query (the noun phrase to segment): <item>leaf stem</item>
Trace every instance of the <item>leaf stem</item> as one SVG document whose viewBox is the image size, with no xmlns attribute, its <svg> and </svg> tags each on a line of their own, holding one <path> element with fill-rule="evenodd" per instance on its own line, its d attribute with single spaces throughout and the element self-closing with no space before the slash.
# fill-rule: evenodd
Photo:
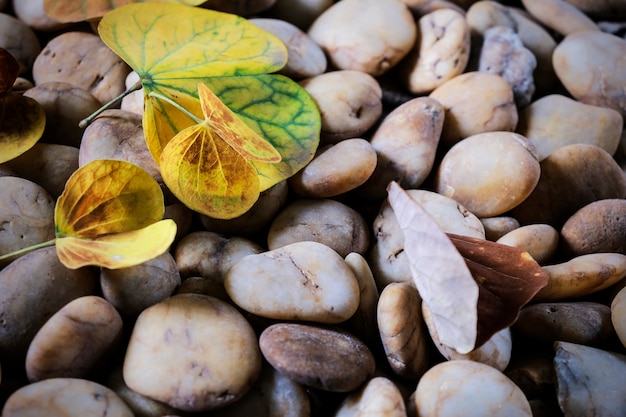
<svg viewBox="0 0 626 417">
<path fill-rule="evenodd" d="M 93 120 L 106 110 L 111 108 L 132 92 L 137 91 L 142 88 L 142 81 L 140 80 L 134 84 L 126 90 L 116 97 L 101 107 L 96 111 L 86 118 L 79 122 L 79 127 L 84 128 L 88 126 Z"/>
<path fill-rule="evenodd" d="M 198 124 L 202 124 L 204 121 L 193 114 L 183 107 L 178 103 L 171 99 L 158 93 L 154 92 L 149 92 L 149 96 L 155 97 L 165 101 L 175 107 L 197 123 Z"/>
<path fill-rule="evenodd" d="M 0 261 L 8 259 L 14 257 L 23 255 L 35 250 L 51 246 L 55 244 L 56 238 L 51 240 L 20 249 L 10 253 L 6 254 L 0 256 Z"/>
</svg>

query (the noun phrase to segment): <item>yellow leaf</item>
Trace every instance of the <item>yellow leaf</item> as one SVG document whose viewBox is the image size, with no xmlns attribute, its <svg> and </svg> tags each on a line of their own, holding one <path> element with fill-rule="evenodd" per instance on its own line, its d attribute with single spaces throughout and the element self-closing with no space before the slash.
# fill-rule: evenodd
<svg viewBox="0 0 626 417">
<path fill-rule="evenodd" d="M 44 110 L 38 102 L 31 98 L 17 93 L 6 92 L 0 95 L 0 164 L 13 159 L 22 154 L 34 146 L 41 137 L 44 131 L 46 122 L 46 118 Z"/>
<path fill-rule="evenodd" d="M 260 192 L 258 174 L 252 165 L 205 124 L 196 124 L 181 131 L 167 144 L 163 151 L 160 163 L 162 177 L 167 186 L 177 198 L 184 202 L 186 206 L 195 211 L 213 217 L 226 219 L 236 217 L 246 212 L 257 201 Z"/>
<path fill-rule="evenodd" d="M 164 203 L 161 188 L 151 175 L 141 168 L 129 162 L 118 160 L 95 160 L 78 169 L 68 180 L 64 191 L 57 201 L 55 209 L 56 238 L 62 238 L 70 236 L 80 238 L 94 238 L 105 235 L 139 229 L 162 219 L 164 212 Z"/>
<path fill-rule="evenodd" d="M 198 86 L 199 97 L 206 124 L 242 156 L 247 160 L 251 160 L 274 163 L 281 161 L 281 155 L 271 144 L 260 136 L 240 119 L 204 84 L 200 83 Z"/>
<path fill-rule="evenodd" d="M 166 219 L 137 230 L 101 236 L 90 239 L 70 236 L 56 239 L 56 248 L 59 259 L 67 268 L 74 269 L 89 265 L 94 265 L 111 269 L 124 268 L 140 264 L 164 253 L 171 246 L 176 234 L 176 223 L 170 219 Z"/>
</svg>

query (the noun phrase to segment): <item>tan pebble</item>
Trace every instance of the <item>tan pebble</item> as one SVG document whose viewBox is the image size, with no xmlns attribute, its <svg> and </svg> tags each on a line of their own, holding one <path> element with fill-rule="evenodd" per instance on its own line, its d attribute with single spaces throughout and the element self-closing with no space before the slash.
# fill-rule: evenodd
<svg viewBox="0 0 626 417">
<path fill-rule="evenodd" d="M 368 225 L 361 214 L 345 204 L 331 199 L 297 199 L 278 213 L 271 225 L 267 237 L 267 243 L 270 251 L 295 242 L 312 241 L 322 243 L 331 248 L 344 257 L 353 252 L 365 254 L 369 246 L 370 236 Z"/>
<path fill-rule="evenodd" d="M 278 37 L 287 47 L 288 57 L 287 64 L 278 72 L 295 80 L 296 80 L 321 74 L 325 72 L 327 64 L 326 56 L 320 46 L 312 40 L 309 36 L 296 26 L 284 20 L 269 18 L 253 18 L 248 20 L 264 30 Z"/>
<path fill-rule="evenodd" d="M 553 63 L 557 76 L 568 91 L 574 98 L 584 103 L 598 106 L 611 108 L 617 110 L 622 116 L 626 116 L 626 96 L 624 89 L 626 82 L 626 67 L 623 58 L 626 53 L 626 39 L 603 32 L 587 31 L 570 35 L 560 42 L 553 54 Z"/>
<path fill-rule="evenodd" d="M 615 253 L 596 253 L 585 255 L 581 255 L 562 263 L 544 266 L 544 270 L 548 276 L 548 284 L 540 290 L 533 299 L 534 302 L 550 302 L 577 298 L 592 294 L 606 288 L 618 282 L 626 276 L 626 255 Z"/>
<path fill-rule="evenodd" d="M 613 299 L 610 306 L 611 310 L 611 320 L 616 333 L 620 340 L 622 344 L 626 347 L 626 289 L 622 288 L 616 295 Z"/>
<path fill-rule="evenodd" d="M 289 179 L 289 185 L 297 194 L 306 197 L 324 198 L 333 197 L 350 191 L 361 185 L 371 176 L 377 164 L 376 152 L 368 140 L 357 138 L 343 140 L 334 145 L 330 144 L 320 148 L 311 162 L 301 170 Z"/>
<path fill-rule="evenodd" d="M 577 344 L 559 341 L 555 343 L 555 350 L 554 365 L 555 371 L 558 403 L 564 415 L 576 417 L 585 415 L 620 416 L 626 415 L 626 398 L 623 394 L 623 377 L 626 372 L 626 355 L 602 350 L 596 348 Z"/>
<path fill-rule="evenodd" d="M 403 188 L 408 189 L 418 188 L 425 180 L 430 173 L 434 164 L 436 153 L 444 123 L 445 111 L 442 105 L 436 100 L 426 97 L 418 97 L 408 101 L 392 110 L 382 121 L 372 136 L 370 142 L 376 153 L 377 159 L 374 172 L 359 191 L 365 198 L 380 199 L 386 197 L 386 188 L 390 181 L 397 181 Z"/>
<path fill-rule="evenodd" d="M 233 219 L 219 219 L 213 218 L 203 215 L 199 215 L 200 221 L 203 227 L 207 230 L 233 236 L 250 236 L 259 232 L 269 225 L 274 218 L 276 214 L 283 206 L 288 196 L 288 186 L 287 181 L 283 180 L 261 193 L 255 204 L 245 213 L 240 216 Z"/>
<path fill-rule="evenodd" d="M 50 41 L 37 57 L 33 65 L 33 77 L 37 85 L 45 82 L 54 81 L 68 82 L 88 91 L 102 103 L 108 102 L 123 92 L 125 88 L 125 79 L 130 70 L 123 60 L 107 47 L 97 35 L 88 32 L 70 31 L 57 36 Z"/>
<path fill-rule="evenodd" d="M 420 16 L 418 23 L 418 40 L 410 53 L 403 62 L 402 67 L 403 80 L 411 93 L 417 94 L 429 93 L 442 84 L 463 72 L 469 60 L 470 48 L 470 31 L 463 14 L 452 9 L 442 8 Z"/>
<path fill-rule="evenodd" d="M 566 249 L 575 255 L 604 252 L 614 252 L 626 254 L 626 241 L 624 237 L 626 233 L 626 199 L 603 199 L 591 203 L 581 208 L 566 221 L 561 230 L 562 241 Z"/>
<path fill-rule="evenodd" d="M 102 268 L 100 274 L 100 285 L 103 296 L 109 302 L 121 313 L 128 316 L 136 316 L 146 308 L 159 302 L 170 296 L 181 283 L 180 275 L 173 257 L 169 252 L 165 253 L 143 263 L 128 268 L 112 269 Z"/>
<path fill-rule="evenodd" d="M 307 241 L 287 245 L 271 251 L 245 257 L 233 265 L 226 274 L 224 284 L 228 294 L 237 305 L 247 311 L 263 317 L 286 320 L 303 320 L 324 323 L 337 323 L 345 321 L 356 312 L 359 302 L 359 286 L 354 274 L 343 258 L 330 248 L 320 243 Z"/>
<path fill-rule="evenodd" d="M 357 280 L 359 288 L 359 304 L 356 312 L 344 323 L 347 330 L 367 343 L 378 342 L 378 334 L 376 320 L 376 315 L 377 305 L 379 298 L 379 292 L 376 285 L 376 282 L 366 259 L 361 255 L 353 251 L 344 258 L 346 262 L 354 274 Z"/>
<path fill-rule="evenodd" d="M 518 205 L 528 197 L 539 180 L 540 168 L 534 149 L 525 137 L 511 132 L 488 132 L 468 137 L 454 145 L 444 156 L 437 170 L 435 181 L 435 190 L 439 193 L 455 200 L 479 217 L 490 217 L 502 214 Z"/>
<path fill-rule="evenodd" d="M 39 31 L 44 31 L 49 32 L 60 31 L 70 25 L 68 24 L 59 22 L 53 18 L 49 17 L 45 10 L 44 4 L 44 0 L 12 0 L 13 11 L 19 19 L 33 29 Z"/>
<path fill-rule="evenodd" d="M 440 354 L 448 360 L 469 360 L 482 363 L 490 366 L 498 370 L 503 371 L 507 368 L 511 359 L 513 344 L 510 328 L 505 328 L 493 334 L 486 342 L 467 353 L 461 354 L 454 349 L 442 343 L 435 327 L 431 311 L 426 304 L 422 304 L 422 314 L 432 340 Z"/>
<path fill-rule="evenodd" d="M 281 323 L 269 326 L 262 333 L 259 340 L 261 351 L 270 364 L 282 374 L 300 383 L 311 387 L 334 392 L 346 392 L 354 390 L 374 375 L 375 360 L 368 347 L 362 342 L 350 334 L 341 330 L 310 325 Z"/>
<path fill-rule="evenodd" d="M 567 219 L 579 209 L 595 200 L 626 197 L 626 178 L 623 171 L 609 153 L 595 145 L 583 144 L 574 144 L 562 147 L 554 151 L 540 163 L 541 173 L 539 180 L 531 194 L 519 205 L 512 210 L 510 214 L 522 224 L 541 223 L 549 224 L 556 228 L 560 229 Z"/>
<path fill-rule="evenodd" d="M 329 57 L 330 62 L 335 68 L 357 70 L 376 76 L 382 75 L 397 64 L 409 51 L 415 42 L 416 32 L 416 25 L 411 13 L 404 3 L 395 0 L 382 2 L 375 0 L 349 0 L 334 4 L 323 12 L 312 24 L 308 31 L 309 36 L 320 45 Z"/>
<path fill-rule="evenodd" d="M 381 341 L 390 367 L 396 374 L 405 380 L 416 382 L 428 368 L 428 340 L 427 331 L 423 322 L 421 310 L 421 299 L 414 285 L 407 283 L 391 283 L 384 288 L 380 296 L 377 309 L 377 320 Z"/>
<path fill-rule="evenodd" d="M 213 412 L 210 416 L 219 417 L 236 417 L 245 416 L 268 417 L 309 417 L 311 413 L 311 406 L 309 397 L 305 386 L 280 373 L 265 362 L 262 371 L 259 377 L 248 393 L 240 400 L 230 405 Z"/>
<path fill-rule="evenodd" d="M 517 228 L 520 227 L 518 220 L 510 216 L 502 215 L 504 216 L 499 216 L 484 218 L 479 219 L 483 225 L 485 229 L 485 239 L 493 241 L 497 241 L 499 238 Z"/>
<path fill-rule="evenodd" d="M 28 346 L 37 332 L 52 315 L 72 300 L 84 296 L 93 294 L 97 284 L 97 279 L 92 270 L 85 268 L 74 270 L 66 268 L 58 259 L 55 247 L 48 247 L 27 254 L 14 261 L 0 271 L 0 316 L 2 320 L 0 327 L 0 355 L 4 360 L 13 359 L 24 360 Z"/>
<path fill-rule="evenodd" d="M 123 323 L 119 314 L 111 304 L 102 298 L 95 296 L 84 296 L 76 299 L 68 303 L 50 318 L 35 335 L 28 349 L 26 359 L 26 371 L 29 382 L 38 381 L 43 379 L 63 377 L 76 378 L 87 377 L 97 364 L 104 359 L 106 354 L 111 352 L 116 343 L 121 341 Z"/>
<path fill-rule="evenodd" d="M 361 388 L 357 391 L 348 395 L 341 403 L 333 416 L 336 417 L 358 417 L 373 416 L 396 417 L 407 417 L 405 402 L 399 389 L 390 379 L 380 376 L 371 379 Z"/>
<path fill-rule="evenodd" d="M 38 84 L 24 93 L 25 96 L 35 99 L 43 108 L 46 114 L 46 129 L 42 137 L 48 142 L 76 147 L 80 146 L 84 130 L 78 126 L 79 122 L 99 109 L 102 104 L 89 91 L 66 82 L 52 81 Z"/>
<path fill-rule="evenodd" d="M 231 266 L 239 260 L 248 255 L 260 253 L 264 250 L 261 246 L 249 239 L 235 236 L 230 237 L 209 231 L 195 231 L 184 237 L 174 248 L 174 259 L 182 278 L 197 276 L 222 282 L 226 273 Z"/>
<path fill-rule="evenodd" d="M 495 26 L 486 30 L 483 34 L 483 41 L 480 52 L 478 70 L 485 72 L 502 76 L 511 86 L 516 104 L 520 108 L 525 106 L 530 102 L 535 90 L 533 73 L 537 65 L 536 59 L 532 52 L 524 46 L 520 36 L 513 29 L 502 26 Z"/>
<path fill-rule="evenodd" d="M 575 302 L 541 303 L 532 304 L 525 307 L 520 311 L 520 315 L 514 327 L 518 334 L 550 346 L 556 341 L 563 341 L 594 346 L 603 346 L 613 338 L 614 332 L 611 320 L 611 311 L 608 306 L 593 302 L 577 301 Z"/>
<path fill-rule="evenodd" d="M 378 287 L 382 288 L 392 282 L 414 282 L 404 248 L 404 237 L 394 213 L 387 200 L 384 200 L 372 225 L 374 240 L 372 247 L 368 253 L 368 260 Z M 440 227 L 446 232 L 480 238 L 485 238 L 485 230 L 478 218 L 455 200 L 431 191 L 430 190 L 407 190 L 408 194 L 421 205 L 437 222 Z"/>
<path fill-rule="evenodd" d="M 19 19 L 7 13 L 0 13 L 0 47 L 8 51 L 18 62 L 20 74 L 25 74 L 31 70 L 34 62 L 41 51 L 40 41 L 34 31 L 25 23 Z"/>
<path fill-rule="evenodd" d="M 535 147 L 540 161 L 544 159 L 557 149 L 570 144 L 583 143 L 595 145 L 603 149 L 612 155 L 616 152 L 621 137 L 623 121 L 619 112 L 610 108 L 588 105 L 559 94 L 551 94 L 535 101 L 520 111 L 518 124 L 516 131 L 529 139 Z"/>
<path fill-rule="evenodd" d="M 131 417 L 134 415 L 130 408 L 110 389 L 95 382 L 83 379 L 69 378 L 53 378 L 26 385 L 11 394 L 7 400 L 2 411 L 2 415 L 8 417 L 39 417 L 44 415 L 50 417 L 81 416 L 105 416 Z"/>
<path fill-rule="evenodd" d="M 121 110 L 143 115 L 144 103 L 144 92 L 142 87 L 138 90 L 132 92 L 124 96 L 120 105 Z M 127 90 L 131 89 L 137 82 L 140 82 L 140 77 L 135 71 L 131 71 L 125 78 L 125 86 Z"/>
<path fill-rule="evenodd" d="M 533 224 L 520 227 L 511 231 L 499 238 L 496 242 L 517 248 L 528 252 L 535 261 L 541 264 L 547 262 L 555 253 L 558 247 L 559 241 L 559 232 L 553 227 L 547 224 Z"/>
<path fill-rule="evenodd" d="M 531 15 L 546 26 L 564 36 L 572 33 L 591 30 L 595 31 L 599 30 L 594 21 L 573 5 L 565 1 L 557 0 L 522 0 L 522 4 Z"/>
<path fill-rule="evenodd" d="M 420 380 L 415 391 L 414 402 L 410 403 L 409 407 L 415 407 L 418 416 L 454 417 L 458 416 L 471 417 L 488 416 L 495 417 L 532 416 L 530 406 L 521 389 L 501 372 L 490 366 L 477 362 L 466 360 L 455 360 L 437 364 L 428 370 Z"/>
<path fill-rule="evenodd" d="M 123 366 L 123 377 L 129 388 L 143 395 L 184 411 L 204 411 L 224 406 L 240 399 L 250 388 L 260 373 L 262 362 L 256 336 L 251 326 L 234 307 L 213 297 L 196 294 L 178 294 L 144 310 L 137 319 L 129 341 Z"/>
<path fill-rule="evenodd" d="M 542 93 L 551 91 L 557 79 L 552 64 L 552 53 L 557 44 L 555 40 L 542 25 L 538 23 L 524 11 L 516 8 L 503 5 L 494 1 L 477 1 L 468 8 L 466 18 L 473 34 L 481 36 L 488 28 L 496 26 L 503 26 L 514 30 L 520 37 L 524 46 L 530 50 L 536 58 L 537 64 L 533 76 L 537 92 Z"/>
<path fill-rule="evenodd" d="M 451 79 L 434 90 L 429 96 L 439 101 L 446 108 L 445 120 L 441 140 L 446 146 L 451 146 L 460 140 L 475 134 L 493 131 L 513 131 L 518 121 L 518 115 L 511 86 L 506 80 L 498 75 L 475 71 L 465 73 Z M 480 97 L 480 101 L 476 102 L 476 97 Z"/>
<path fill-rule="evenodd" d="M 321 137 L 322 143 L 336 143 L 345 139 L 358 138 L 374 125 L 382 113 L 382 90 L 380 85 L 374 77 L 364 72 L 353 70 L 339 70 L 325 73 L 301 80 L 300 85 L 309 93 L 319 109 L 321 120 Z"/>
</svg>

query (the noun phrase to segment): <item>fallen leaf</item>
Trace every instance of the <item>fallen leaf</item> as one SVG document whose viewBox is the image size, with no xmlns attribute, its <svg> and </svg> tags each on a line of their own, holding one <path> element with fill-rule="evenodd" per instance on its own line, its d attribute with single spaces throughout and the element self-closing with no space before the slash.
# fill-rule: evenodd
<svg viewBox="0 0 626 417">
<path fill-rule="evenodd" d="M 404 236 L 404 250 L 408 259 L 413 279 L 423 301 L 431 311 L 434 325 L 442 343 L 461 353 L 468 353 L 476 346 L 478 313 L 477 309 L 479 289 L 465 261 L 451 241 L 429 214 L 395 182 L 391 182 L 388 187 L 388 199 Z"/>
<path fill-rule="evenodd" d="M 465 260 L 479 288 L 479 294 L 477 308 L 478 314 L 476 347 L 480 346 L 497 332 L 512 325 L 518 318 L 521 308 L 533 298 L 541 288 L 547 285 L 548 279 L 547 274 L 537 262 L 526 252 L 517 248 L 482 239 L 452 234 L 447 234 L 458 251 Z"/>
</svg>

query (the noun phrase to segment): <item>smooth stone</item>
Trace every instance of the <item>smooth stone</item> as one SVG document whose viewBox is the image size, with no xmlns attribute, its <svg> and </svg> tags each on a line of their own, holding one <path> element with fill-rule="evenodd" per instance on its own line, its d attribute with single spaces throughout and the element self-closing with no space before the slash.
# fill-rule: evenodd
<svg viewBox="0 0 626 417">
<path fill-rule="evenodd" d="M 548 284 L 539 291 L 532 300 L 535 302 L 553 302 L 579 298 L 595 293 L 616 284 L 626 276 L 626 255 L 615 253 L 593 253 L 595 254 L 580 255 L 562 263 L 543 266 L 543 270 L 548 274 Z"/>
<path fill-rule="evenodd" d="M 321 74 L 325 72 L 327 65 L 326 57 L 320 46 L 316 43 L 304 32 L 293 24 L 283 20 L 271 18 L 251 18 L 249 21 L 277 37 L 285 44 L 288 54 L 287 64 L 277 72 L 296 80 Z"/>
<path fill-rule="evenodd" d="M 3 360 L 24 358 L 29 344 L 37 332 L 51 316 L 72 300 L 84 296 L 93 294 L 98 280 L 92 270 L 87 268 L 73 270 L 66 268 L 59 260 L 54 246 L 34 251 L 17 259 L 0 271 L 0 325 L 0 356 Z"/>
<path fill-rule="evenodd" d="M 459 75 L 464 71 L 469 60 L 470 52 L 470 29 L 463 14 L 451 8 L 442 8 L 423 15 L 418 19 L 418 36 L 412 50 L 404 60 L 401 66 L 401 72 L 402 80 L 412 94 L 428 94 L 447 81 Z"/>
<path fill-rule="evenodd" d="M 507 81 L 498 75 L 475 71 L 470 71 L 453 78 L 435 89 L 429 96 L 440 102 L 446 110 L 441 142 L 447 146 L 451 146 L 463 139 L 479 133 L 495 131 L 514 131 L 518 121 L 518 114 L 514 99 L 513 90 Z"/>
<path fill-rule="evenodd" d="M 454 360 L 437 364 L 429 369 L 419 381 L 413 399 L 408 407 L 415 407 L 418 416 L 459 417 L 482 417 L 486 416 L 497 417 L 532 417 L 530 405 L 520 388 L 501 372 L 491 366 L 468 360 Z"/>
<path fill-rule="evenodd" d="M 467 353 L 459 353 L 454 349 L 442 343 L 435 327 L 431 311 L 426 304 L 422 304 L 422 314 L 431 338 L 436 348 L 443 357 L 448 360 L 470 360 L 488 365 L 500 371 L 504 371 L 507 367 L 511 359 L 513 344 L 511 330 L 507 327 L 493 334 L 486 342 Z"/>
<path fill-rule="evenodd" d="M 616 294 L 612 301 L 610 306 L 611 310 L 611 320 L 616 333 L 622 344 L 626 348 L 626 287 L 624 287 Z"/>
<path fill-rule="evenodd" d="M 428 368 L 428 334 L 423 322 L 421 308 L 421 299 L 414 285 L 407 283 L 391 283 L 384 288 L 380 295 L 377 310 L 377 322 L 380 334 L 380 338 L 389 364 L 394 373 L 407 381 L 416 382 Z"/>
<path fill-rule="evenodd" d="M 557 250 L 559 243 L 559 232 L 552 226 L 545 224 L 532 224 L 519 227 L 507 233 L 496 240 L 496 242 L 523 250 L 529 253 L 534 260 L 540 264 L 545 263 L 550 260 Z"/>
<path fill-rule="evenodd" d="M 25 367 L 28 379 L 32 382 L 50 378 L 87 378 L 91 372 L 121 340 L 123 324 L 122 319 L 114 306 L 104 299 L 97 296 L 85 296 L 72 300 L 57 312 L 40 328 L 28 348 Z"/>
<path fill-rule="evenodd" d="M 626 198 L 626 178 L 621 168 L 608 152 L 594 145 L 584 144 L 574 144 L 562 147 L 554 151 L 540 163 L 541 173 L 539 180 L 531 194 L 519 205 L 512 210 L 510 214 L 522 224 L 541 223 L 549 224 L 559 230 L 568 218 L 585 205 L 597 200 L 612 198 Z"/>
<path fill-rule="evenodd" d="M 536 19 L 547 27 L 564 36 L 572 33 L 584 31 L 598 31 L 599 29 L 593 20 L 576 7 L 566 1 L 556 0 L 522 0 L 523 7 Z"/>
<path fill-rule="evenodd" d="M 453 146 L 442 158 L 435 177 L 435 191 L 457 201 L 478 217 L 491 217 L 503 214 L 521 203 L 531 194 L 540 177 L 540 166 L 533 147 L 526 138 L 516 133 L 499 131 L 477 134 L 462 140 Z"/>
<path fill-rule="evenodd" d="M 234 307 L 216 298 L 197 294 L 178 294 L 144 310 L 138 317 L 129 340 L 123 367 L 123 377 L 129 388 L 143 395 L 183 411 L 196 412 L 218 408 L 239 400 L 249 390 L 261 371 L 262 358 L 258 346 L 257 338 L 251 326 Z"/>
<path fill-rule="evenodd" d="M 100 285 L 103 296 L 109 302 L 121 313 L 127 316 L 136 316 L 148 307 L 162 301 L 173 294 L 177 287 L 182 283 L 175 260 L 168 251 L 158 256 L 141 264 L 125 268 L 115 269 L 100 268 Z"/>
<path fill-rule="evenodd" d="M 510 232 L 520 227 L 519 222 L 514 218 L 510 216 L 503 215 L 501 216 L 496 216 L 492 217 L 482 218 L 480 220 L 483 225 L 485 229 L 485 239 L 492 241 L 497 241 L 501 237 Z"/>
<path fill-rule="evenodd" d="M 181 285 L 178 288 L 175 293 L 178 294 L 190 293 L 201 294 L 211 296 L 227 302 L 231 302 L 230 298 L 226 292 L 222 279 L 199 277 L 188 277 L 182 281 Z"/>
<path fill-rule="evenodd" d="M 0 177 L 0 222 L 2 229 L 0 236 L 0 254 L 6 254 L 54 239 L 55 235 L 54 213 L 55 207 L 55 201 L 43 187 L 29 180 L 14 176 Z M 0 261 L 0 267 L 7 265 L 9 260 Z"/>
<path fill-rule="evenodd" d="M 379 292 L 373 275 L 367 260 L 361 255 L 353 251 L 344 258 L 346 262 L 356 277 L 359 288 L 359 304 L 355 313 L 344 323 L 344 327 L 351 333 L 367 343 L 378 343 L 379 334 L 377 328 L 377 306 L 379 299 Z"/>
<path fill-rule="evenodd" d="M 553 63 L 557 76 L 570 94 L 576 99 L 587 104 L 616 109 L 622 116 L 626 116 L 626 65 L 623 58 L 626 54 L 626 40 L 614 35 L 602 32 L 589 31 L 571 34 L 559 43 L 553 54 Z"/>
<path fill-rule="evenodd" d="M 516 385 L 518 385 L 529 399 L 540 398 L 553 397 L 555 391 L 554 376 L 553 357 L 540 352 L 540 353 L 523 357 L 510 364 L 504 372 Z"/>
<path fill-rule="evenodd" d="M 289 179 L 289 184 L 292 190 L 303 197 L 328 198 L 343 194 L 356 188 L 368 180 L 376 168 L 377 162 L 377 155 L 375 149 L 369 141 L 359 138 L 343 140 L 334 145 L 330 144 L 320 148 L 313 159 L 302 169 Z"/>
<path fill-rule="evenodd" d="M 348 392 L 357 388 L 374 375 L 375 359 L 368 347 L 357 338 L 343 330 L 295 323 L 279 323 L 267 327 L 261 334 L 259 341 L 260 348 L 267 361 L 280 373 L 295 381 L 313 388 L 334 392 Z"/>
<path fill-rule="evenodd" d="M 384 377 L 379 376 L 369 380 L 364 386 L 357 391 L 348 395 L 339 405 L 333 417 L 360 417 L 373 416 L 396 417 L 407 417 L 405 402 L 399 388 L 389 379 Z"/>
<path fill-rule="evenodd" d="M 433 167 L 439 142 L 444 124 L 445 111 L 442 105 L 436 100 L 426 97 L 417 97 L 406 102 L 393 109 L 381 122 L 369 140 L 376 153 L 377 160 L 374 171 L 369 179 L 359 190 L 360 194 L 369 199 L 383 199 L 387 196 L 386 188 L 391 180 L 398 182 L 405 189 L 416 189 L 426 180 Z"/>
<path fill-rule="evenodd" d="M 404 251 L 404 237 L 393 211 L 387 200 L 384 200 L 372 225 L 374 240 L 372 247 L 368 253 L 367 258 L 378 287 L 381 289 L 391 282 L 413 282 L 409 264 Z M 411 189 L 406 192 L 425 209 L 445 232 L 479 238 L 485 238 L 485 231 L 481 222 L 478 218 L 459 203 L 451 198 L 427 190 Z"/>
<path fill-rule="evenodd" d="M 575 6 L 586 14 L 595 19 L 607 19 L 618 20 L 626 17 L 626 4 L 621 0 L 568 0 L 569 3 Z"/>
<path fill-rule="evenodd" d="M 323 323 L 340 323 L 351 317 L 357 310 L 359 303 L 359 288 L 357 280 L 351 268 L 339 254 L 324 244 L 310 241 L 304 241 L 287 245 L 277 249 L 245 257 L 233 265 L 226 274 L 224 284 L 227 292 L 233 302 L 246 311 L 263 317 L 284 320 L 302 320 Z"/>
<path fill-rule="evenodd" d="M 483 41 L 480 52 L 478 70 L 485 72 L 502 76 L 511 86 L 517 107 L 525 107 L 530 102 L 535 90 L 533 74 L 537 64 L 537 60 L 531 51 L 524 46 L 520 35 L 514 30 L 505 26 L 495 26 L 486 30 L 483 34 Z"/>
<path fill-rule="evenodd" d="M 267 239 L 268 249 L 273 250 L 296 242 L 311 241 L 321 243 L 331 248 L 343 257 L 352 252 L 365 254 L 369 248 L 370 238 L 369 227 L 362 215 L 354 209 L 343 203 L 329 199 L 308 199 L 302 198 L 294 201 L 280 211 L 272 223 L 268 232 Z"/>
<path fill-rule="evenodd" d="M 544 159 L 557 149 L 567 145 L 582 143 L 595 145 L 603 149 L 612 155 L 616 152 L 621 138 L 623 127 L 623 119 L 620 113 L 613 109 L 586 104 L 558 94 L 551 94 L 535 101 L 520 111 L 518 125 L 515 131 L 529 139 L 536 149 L 540 161 Z"/>
<path fill-rule="evenodd" d="M 579 417 L 593 415 L 611 417 L 618 417 L 626 415 L 626 399 L 623 388 L 623 377 L 626 372 L 626 355 L 615 353 L 583 345 L 559 341 L 555 343 L 555 350 L 554 365 L 556 378 L 557 396 L 560 407 L 564 414 L 573 417 Z"/>
<path fill-rule="evenodd" d="M 255 242 L 246 238 L 234 236 L 227 236 L 209 231 L 195 231 L 182 238 L 175 247 L 173 256 L 182 279 L 197 276 L 223 283 L 226 272 L 238 261 L 246 256 L 263 252 L 263 248 Z"/>
<path fill-rule="evenodd" d="M 518 334 L 530 339 L 549 345 L 556 341 L 563 341 L 594 346 L 599 346 L 610 341 L 614 335 L 614 331 L 611 321 L 611 310 L 607 305 L 586 301 L 570 302 L 538 303 L 529 305 L 521 309 L 519 317 L 513 328 Z"/>
<path fill-rule="evenodd" d="M 568 219 L 561 229 L 561 234 L 563 245 L 569 252 L 575 255 L 604 252 L 613 252 L 626 254 L 626 241 L 624 237 L 626 233 L 626 199 L 603 199 L 591 203 L 581 208 Z"/>
<path fill-rule="evenodd" d="M 515 7 L 509 7 L 494 1 L 475 1 L 467 10 L 465 17 L 474 37 L 481 36 L 489 28 L 496 26 L 503 26 L 515 30 L 520 37 L 524 46 L 532 52 L 536 59 L 537 65 L 533 74 L 534 81 L 538 93 L 544 93 L 552 90 L 557 79 L 552 64 L 552 53 L 557 44 L 554 38 L 544 27 L 522 10 Z"/>
<path fill-rule="evenodd" d="M 131 410 L 115 392 L 108 388 L 95 382 L 83 379 L 71 378 L 52 378 L 26 385 L 13 392 L 7 400 L 2 410 L 2 417 L 38 417 L 42 416 L 55 417 L 80 416 L 102 416 L 133 417 L 134 415 Z"/>
</svg>

